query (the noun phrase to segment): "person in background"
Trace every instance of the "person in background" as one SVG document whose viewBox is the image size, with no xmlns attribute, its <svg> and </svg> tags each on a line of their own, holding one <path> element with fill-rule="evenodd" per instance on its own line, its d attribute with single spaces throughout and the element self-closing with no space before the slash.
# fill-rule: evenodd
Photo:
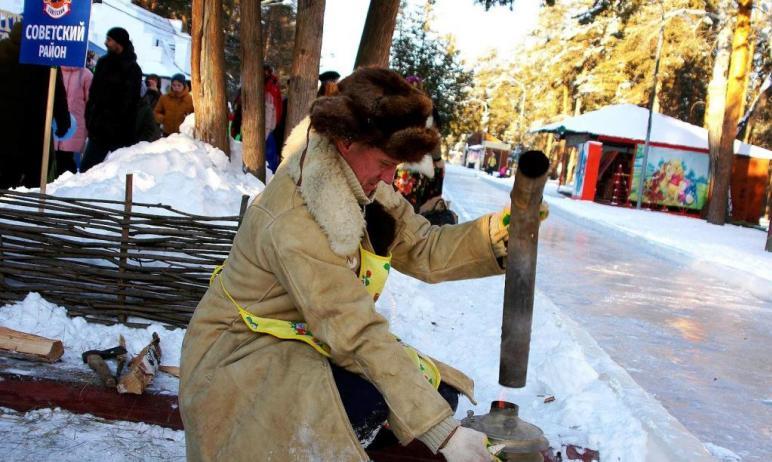
<svg viewBox="0 0 772 462">
<path fill-rule="evenodd" d="M 335 71 L 327 71 L 319 74 L 320 85 L 319 89 L 317 93 L 317 97 L 324 96 L 329 96 L 332 92 L 336 91 L 337 86 L 336 85 L 340 77 L 339 73 Z"/>
<path fill-rule="evenodd" d="M 69 111 L 76 122 L 76 130 L 72 137 L 66 140 L 55 142 L 56 169 L 55 176 L 57 177 L 66 171 L 76 173 L 75 155 L 81 155 L 85 146 L 87 134 L 85 118 L 85 112 L 88 100 L 90 88 L 93 76 L 92 72 L 86 68 L 62 66 L 61 70 L 66 91 Z"/>
<path fill-rule="evenodd" d="M 496 159 L 494 155 L 492 155 L 488 158 L 487 162 L 487 166 L 486 171 L 488 175 L 492 175 L 495 170 L 496 172 L 497 163 Z"/>
<path fill-rule="evenodd" d="M 423 215 L 434 225 L 454 224 L 458 222 L 458 217 L 450 208 L 449 204 L 442 198 L 442 192 L 445 170 L 444 162 L 441 156 L 441 151 L 439 143 L 432 152 L 427 154 L 418 162 L 401 163 L 396 172 L 394 183 L 395 188 L 404 196 L 413 207 L 415 212 Z M 406 81 L 420 91 L 426 94 L 422 79 L 417 76 L 407 76 Z M 441 127 L 441 120 L 435 105 L 432 112 L 431 126 L 439 131 Z"/>
<path fill-rule="evenodd" d="M 36 188 L 40 186 L 40 180 L 44 134 L 45 124 L 49 78 L 49 71 L 47 67 L 19 63 L 22 32 L 22 22 L 16 22 L 13 26 L 9 37 L 0 41 L 0 140 L 2 144 L 0 151 L 0 189 L 20 187 Z M 70 127 L 70 116 L 68 111 L 67 98 L 61 71 L 57 71 L 56 75 L 53 116 L 57 124 L 56 136 L 63 136 Z"/>
<path fill-rule="evenodd" d="M 279 82 L 275 74 L 272 66 L 266 64 L 264 67 L 264 79 L 266 106 L 266 161 L 270 170 L 274 173 L 278 167 L 280 158 L 278 145 L 284 141 L 277 139 L 275 132 L 278 124 L 283 115 L 282 96 Z"/>
<path fill-rule="evenodd" d="M 136 138 L 138 142 L 144 141 L 151 142 L 158 140 L 162 137 L 160 126 L 156 122 L 153 107 L 148 103 L 147 92 L 148 90 L 143 82 L 139 101 L 138 101 L 136 125 L 135 130 L 136 134 Z"/>
<path fill-rule="evenodd" d="M 160 85 L 160 79 L 158 75 L 154 74 L 151 74 L 145 77 L 145 94 L 143 97 L 151 109 L 154 110 L 161 96 Z"/>
<path fill-rule="evenodd" d="M 185 82 L 186 80 L 184 74 L 175 74 L 172 78 L 170 88 L 168 92 L 160 97 L 155 107 L 155 119 L 161 125 L 165 137 L 179 132 L 179 128 L 186 116 L 194 112 L 192 96 L 189 92 Z"/>
<path fill-rule="evenodd" d="M 85 172 L 95 165 L 103 161 L 108 153 L 122 147 L 133 145 L 137 141 L 135 128 L 137 107 L 141 92 L 142 72 L 138 64 L 134 48 L 127 31 L 119 26 L 108 30 L 105 45 L 108 53 L 97 62 L 86 108 L 86 124 L 89 138 L 80 168 L 81 172 Z"/>
<path fill-rule="evenodd" d="M 88 50 L 87 52 L 87 56 L 85 66 L 88 69 L 93 73 L 95 69 L 97 61 L 96 53 L 92 50 Z"/>
</svg>

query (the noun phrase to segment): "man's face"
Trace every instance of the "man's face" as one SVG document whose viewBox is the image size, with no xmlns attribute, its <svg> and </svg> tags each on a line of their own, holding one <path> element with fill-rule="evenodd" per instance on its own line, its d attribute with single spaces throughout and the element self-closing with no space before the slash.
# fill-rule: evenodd
<svg viewBox="0 0 772 462">
<path fill-rule="evenodd" d="M 374 192 L 379 182 L 382 181 L 387 184 L 392 184 L 397 166 L 400 162 L 390 157 L 380 149 L 356 142 L 337 141 L 336 145 L 342 156 L 351 168 L 356 176 L 366 195 L 369 196 Z"/>
<path fill-rule="evenodd" d="M 176 80 L 171 83 L 171 87 L 173 92 L 178 93 L 182 92 L 184 87 L 184 84 Z"/>
<path fill-rule="evenodd" d="M 148 79 L 147 78 L 146 84 L 149 90 L 150 89 L 157 90 L 158 88 L 158 83 L 156 79 L 152 78 Z"/>
<path fill-rule="evenodd" d="M 109 52 L 115 54 L 121 54 L 123 50 L 123 47 L 119 43 L 115 41 L 110 37 L 108 36 L 105 41 L 105 45 L 108 51 Z"/>
</svg>

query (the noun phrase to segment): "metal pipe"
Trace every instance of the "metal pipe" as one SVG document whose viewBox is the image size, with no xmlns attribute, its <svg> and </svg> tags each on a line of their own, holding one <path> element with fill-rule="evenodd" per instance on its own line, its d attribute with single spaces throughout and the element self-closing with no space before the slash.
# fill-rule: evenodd
<svg viewBox="0 0 772 462">
<path fill-rule="evenodd" d="M 515 388 L 525 387 L 530 346 L 531 331 L 534 297 L 539 222 L 539 211 L 549 168 L 549 159 L 540 151 L 527 151 L 520 156 L 514 184 L 511 193 L 511 216 L 510 220 L 503 314 L 499 380 L 500 385 Z"/>
</svg>

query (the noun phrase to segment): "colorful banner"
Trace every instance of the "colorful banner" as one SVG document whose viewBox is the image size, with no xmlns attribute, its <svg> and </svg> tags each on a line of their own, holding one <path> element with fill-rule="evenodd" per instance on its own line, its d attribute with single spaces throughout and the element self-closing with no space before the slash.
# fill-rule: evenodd
<svg viewBox="0 0 772 462">
<path fill-rule="evenodd" d="M 22 32 L 22 41 L 19 62 L 27 64 L 34 64 L 48 66 L 62 66 L 83 67 L 85 63 L 88 41 L 88 33 L 91 10 L 91 0 L 26 0 L 24 7 L 24 26 Z"/>
<path fill-rule="evenodd" d="M 706 201 L 709 170 L 709 156 L 705 153 L 660 147 L 650 146 L 644 179 L 643 196 L 642 202 L 656 205 L 680 207 L 697 210 L 701 210 Z M 638 198 L 639 175 L 642 169 L 644 145 L 637 145 L 633 176 L 629 200 L 635 202 Z"/>
</svg>

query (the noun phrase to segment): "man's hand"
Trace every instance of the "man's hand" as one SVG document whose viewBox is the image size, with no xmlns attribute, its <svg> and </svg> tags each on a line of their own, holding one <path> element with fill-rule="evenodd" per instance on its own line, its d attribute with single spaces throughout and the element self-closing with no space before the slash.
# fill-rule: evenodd
<svg viewBox="0 0 772 462">
<path fill-rule="evenodd" d="M 487 436 L 478 431 L 464 427 L 457 427 L 444 445 L 439 451 L 445 458 L 447 462 L 489 462 L 493 460 L 493 456 L 487 447 Z"/>
<path fill-rule="evenodd" d="M 489 232 L 495 256 L 499 259 L 507 256 L 508 229 L 510 220 L 510 207 L 508 204 L 503 210 L 492 215 L 490 221 Z M 549 208 L 547 202 L 542 202 L 540 206 L 539 215 L 540 222 L 546 220 L 549 215 Z"/>
</svg>

